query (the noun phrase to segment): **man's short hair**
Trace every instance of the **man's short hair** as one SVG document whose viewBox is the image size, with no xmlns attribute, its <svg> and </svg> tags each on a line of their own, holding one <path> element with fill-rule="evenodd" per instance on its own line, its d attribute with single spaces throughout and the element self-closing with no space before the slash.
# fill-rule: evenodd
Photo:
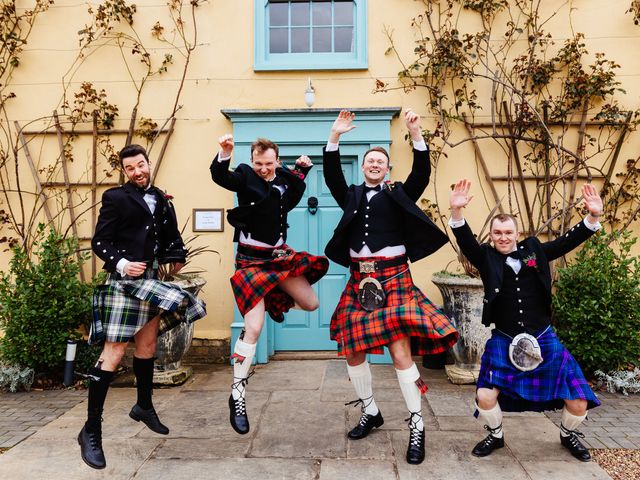
<svg viewBox="0 0 640 480">
<path fill-rule="evenodd" d="M 257 138 L 255 142 L 252 143 L 251 148 L 251 157 L 253 158 L 254 151 L 260 154 L 270 149 L 274 149 L 277 158 L 279 158 L 279 149 L 278 145 L 271 141 L 267 139 L 263 138 Z"/>
<path fill-rule="evenodd" d="M 517 219 L 514 215 L 509 214 L 505 213 L 501 213 L 496 215 L 491 219 L 490 226 L 490 231 L 493 227 L 493 224 L 495 220 L 497 220 L 501 222 L 506 222 L 504 221 L 512 220 L 515 226 L 517 232 L 519 229 Z"/>
<path fill-rule="evenodd" d="M 125 158 L 134 157 L 140 154 L 142 154 L 147 162 L 148 164 L 149 162 L 148 156 L 145 148 L 140 145 L 136 144 L 130 144 L 121 149 L 119 153 L 119 159 L 122 168 L 123 166 L 123 161 Z"/>
<path fill-rule="evenodd" d="M 389 163 L 390 157 L 386 149 L 380 146 L 376 146 L 371 148 L 365 152 L 362 158 L 362 162 L 364 165 L 364 161 L 367 155 L 372 152 L 378 152 L 384 154 L 387 159 L 387 163 Z"/>
</svg>

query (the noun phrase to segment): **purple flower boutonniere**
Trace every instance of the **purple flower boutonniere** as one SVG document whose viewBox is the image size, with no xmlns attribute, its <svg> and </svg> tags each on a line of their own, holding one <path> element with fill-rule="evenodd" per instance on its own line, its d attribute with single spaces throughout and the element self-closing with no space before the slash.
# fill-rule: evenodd
<svg viewBox="0 0 640 480">
<path fill-rule="evenodd" d="M 532 254 L 528 256 L 523 258 L 522 261 L 526 266 L 530 268 L 534 268 L 538 270 L 537 258 L 535 253 L 532 253 Z"/>
</svg>

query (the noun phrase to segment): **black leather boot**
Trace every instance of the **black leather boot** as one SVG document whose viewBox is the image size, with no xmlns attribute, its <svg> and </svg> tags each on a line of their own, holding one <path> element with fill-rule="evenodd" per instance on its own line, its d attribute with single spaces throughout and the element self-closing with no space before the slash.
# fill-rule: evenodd
<svg viewBox="0 0 640 480">
<path fill-rule="evenodd" d="M 488 436 L 477 444 L 472 451 L 473 456 L 482 457 L 487 456 L 492 453 L 496 449 L 504 447 L 504 435 L 499 438 L 494 436 L 493 433 L 498 433 L 502 428 L 502 424 L 496 428 L 492 429 L 486 425 L 483 427 L 491 433 Z"/>
<path fill-rule="evenodd" d="M 136 403 L 132 408 L 129 414 L 130 418 L 136 421 L 142 421 L 149 429 L 158 434 L 167 435 L 169 432 L 169 428 L 162 424 L 154 408 L 148 409 L 146 410 L 142 408 Z"/>
<path fill-rule="evenodd" d="M 87 431 L 86 424 L 80 432 L 77 438 L 81 449 L 81 456 L 84 462 L 89 466 L 95 469 L 104 469 L 106 466 L 106 461 L 102 447 L 101 429 Z"/>
<path fill-rule="evenodd" d="M 407 420 L 409 424 L 410 437 L 406 455 L 406 459 L 409 464 L 419 464 L 423 462 L 425 457 L 425 433 L 424 429 L 420 430 L 417 427 L 418 422 L 423 418 L 420 413 L 411 412 L 411 416 Z"/>
<path fill-rule="evenodd" d="M 580 441 L 577 437 L 584 438 L 584 434 L 576 430 L 567 430 L 561 423 L 561 431 L 567 436 L 560 435 L 561 443 L 564 447 L 568 449 L 571 454 L 580 461 L 587 462 L 591 461 L 591 456 L 588 450 Z"/>
<path fill-rule="evenodd" d="M 235 382 L 232 385 L 232 390 L 237 390 L 240 394 L 237 400 L 233 398 L 233 394 L 231 394 L 228 401 L 230 413 L 230 424 L 235 431 L 240 434 L 247 434 L 250 429 L 246 406 L 245 395 L 245 390 L 238 387 L 245 386 L 248 382 L 248 378 L 252 376 L 254 372 L 253 371 L 245 378 L 240 378 L 234 377 Z"/>
</svg>

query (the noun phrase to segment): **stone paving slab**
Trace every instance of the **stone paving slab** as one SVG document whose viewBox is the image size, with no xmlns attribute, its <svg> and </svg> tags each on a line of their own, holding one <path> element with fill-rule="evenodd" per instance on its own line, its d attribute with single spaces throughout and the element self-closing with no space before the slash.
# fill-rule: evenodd
<svg viewBox="0 0 640 480">
<path fill-rule="evenodd" d="M 472 416 L 474 385 L 451 385 L 441 371 L 422 371 L 430 389 L 423 402 L 427 455 L 425 462 L 418 466 L 408 465 L 404 459 L 408 440 L 407 413 L 392 366 L 373 365 L 374 393 L 386 423 L 366 438 L 358 441 L 347 441 L 346 434 L 360 418 L 359 408 L 343 405 L 356 397 L 347 376 L 344 360 L 289 361 L 258 366 L 249 384 L 247 402 L 252 430 L 246 435 L 238 435 L 229 427 L 227 405 L 232 368 L 226 365 L 199 372 L 182 387 L 154 391 L 154 402 L 161 418 L 171 429 L 169 436 L 159 436 L 127 416 L 136 396 L 135 388 L 114 388 L 109 392 L 104 417 L 104 444 L 108 466 L 104 471 L 94 471 L 81 462 L 76 437 L 86 415 L 85 391 L 65 400 L 65 392 L 52 396 L 56 401 L 49 406 L 38 404 L 39 396 L 18 397 L 0 393 L 0 405 L 7 405 L 0 416 L 0 436 L 21 434 L 29 437 L 0 456 L 0 477 L 10 479 L 32 478 L 35 471 L 43 478 L 188 479 L 306 479 L 323 480 L 347 478 L 386 479 L 508 480 L 561 479 L 608 479 L 607 474 L 594 463 L 584 464 L 574 459 L 560 446 L 555 417 L 535 413 L 504 415 L 506 447 L 483 459 L 471 456 L 471 448 L 487 434 Z M 638 430 L 640 397 L 604 396 L 611 405 L 596 416 L 594 410 L 585 426 L 591 446 L 632 445 L 640 438 Z M 67 413 L 57 419 L 47 410 L 66 403 Z M 46 427 L 38 424 L 48 418 Z"/>
</svg>

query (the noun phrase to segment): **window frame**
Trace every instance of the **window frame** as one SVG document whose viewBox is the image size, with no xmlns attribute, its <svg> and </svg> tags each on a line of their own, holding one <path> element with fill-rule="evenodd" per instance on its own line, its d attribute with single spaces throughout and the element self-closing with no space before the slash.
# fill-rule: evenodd
<svg viewBox="0 0 640 480">
<path fill-rule="evenodd" d="M 269 28 L 267 14 L 269 0 L 254 0 L 254 71 L 303 70 L 359 70 L 368 68 L 367 47 L 367 0 L 353 0 L 354 6 L 353 28 L 354 32 L 354 47 L 353 52 L 330 52 L 274 53 L 269 53 Z"/>
</svg>

